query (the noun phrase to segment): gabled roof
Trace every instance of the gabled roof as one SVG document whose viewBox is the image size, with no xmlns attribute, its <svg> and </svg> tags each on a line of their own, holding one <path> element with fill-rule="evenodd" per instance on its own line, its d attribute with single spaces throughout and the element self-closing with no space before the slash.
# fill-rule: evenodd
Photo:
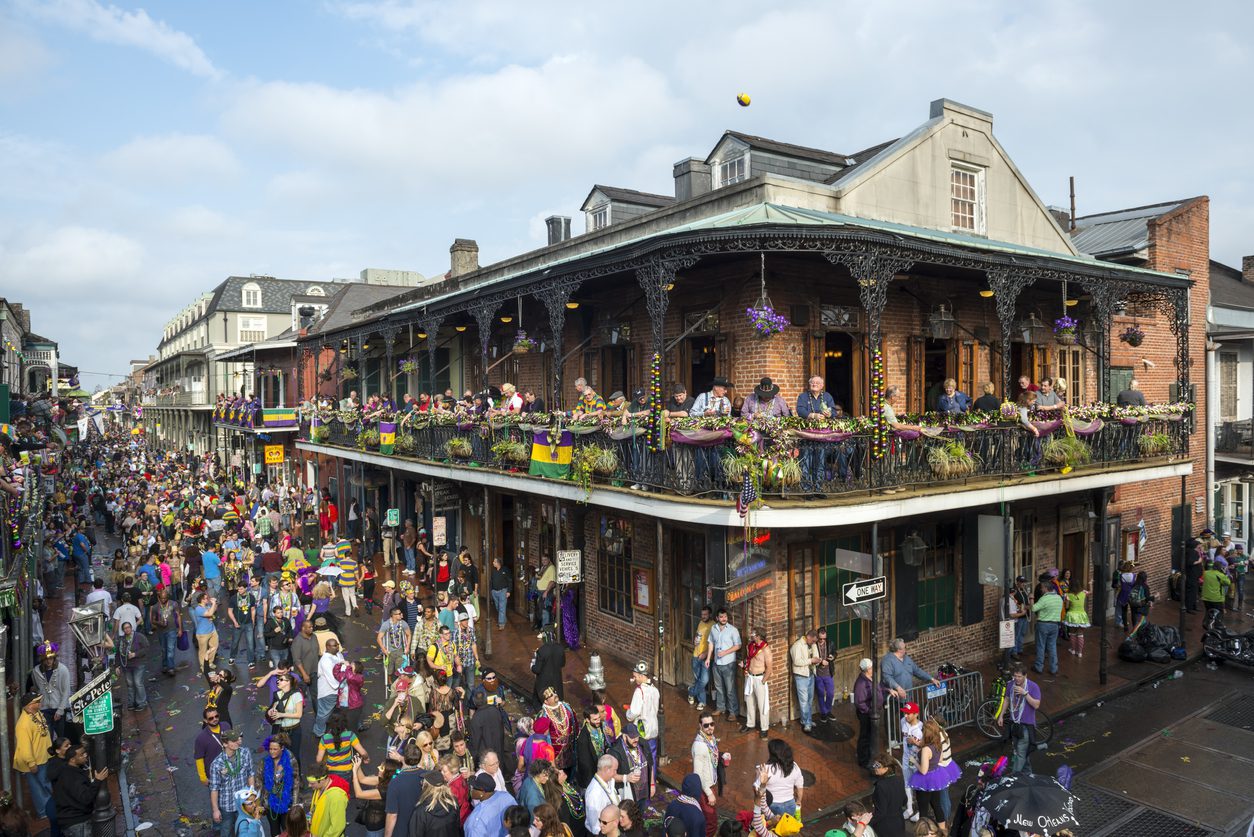
<svg viewBox="0 0 1254 837">
<path fill-rule="evenodd" d="M 1210 300 L 1211 305 L 1227 308 L 1254 310 L 1254 285 L 1244 280 L 1242 271 L 1211 259 L 1210 263 L 1209 278 Z"/>
<path fill-rule="evenodd" d="M 880 143 L 857 152 L 850 157 L 852 164 L 845 167 L 823 182 L 829 185 L 834 184 L 860 170 L 859 168 L 877 156 L 881 152 L 898 142 L 898 138 Z"/>
<path fill-rule="evenodd" d="M 783 142 L 730 130 L 726 130 L 704 162 L 710 163 L 714 152 L 726 137 L 732 137 L 750 146 L 751 149 L 758 149 L 782 155 L 817 161 L 825 164 L 843 167 L 850 164 L 848 155 Z"/>
<path fill-rule="evenodd" d="M 1123 255 L 1132 255 L 1148 247 L 1148 222 L 1167 214 L 1188 201 L 1182 200 L 1168 202 L 1078 217 L 1076 221 L 1076 229 L 1072 236 L 1073 242 L 1080 252 L 1100 258 L 1110 258 Z"/>
<path fill-rule="evenodd" d="M 624 188 L 595 185 L 592 189 L 581 206 L 581 211 L 588 211 L 590 202 L 594 194 L 599 192 L 611 201 L 655 208 L 661 208 L 676 203 L 676 198 L 669 196 L 643 192 Z"/>
<path fill-rule="evenodd" d="M 308 335 L 328 333 L 354 325 L 361 318 L 356 315 L 359 310 L 403 295 L 414 289 L 408 287 L 398 286 L 372 285 L 354 282 L 338 286 L 338 291 L 327 299 L 327 309 L 323 316 L 307 330 Z"/>
</svg>

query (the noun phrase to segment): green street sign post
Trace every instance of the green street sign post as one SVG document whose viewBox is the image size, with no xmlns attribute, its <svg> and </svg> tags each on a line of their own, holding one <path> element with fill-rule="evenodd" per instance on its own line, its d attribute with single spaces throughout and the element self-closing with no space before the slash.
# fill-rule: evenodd
<svg viewBox="0 0 1254 837">
<path fill-rule="evenodd" d="M 400 527 L 400 515 L 399 508 L 391 508 L 386 510 L 385 525 L 391 527 Z"/>
<path fill-rule="evenodd" d="M 84 734 L 89 735 L 105 734 L 114 730 L 114 720 L 113 697 L 111 692 L 106 692 L 88 705 L 83 712 Z"/>
</svg>

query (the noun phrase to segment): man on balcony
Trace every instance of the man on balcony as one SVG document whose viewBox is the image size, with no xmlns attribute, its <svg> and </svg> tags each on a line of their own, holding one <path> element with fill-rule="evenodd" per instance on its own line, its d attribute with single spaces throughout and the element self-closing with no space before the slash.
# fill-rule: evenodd
<svg viewBox="0 0 1254 837">
<path fill-rule="evenodd" d="M 1116 398 L 1116 402 L 1119 407 L 1131 407 L 1136 406 L 1143 407 L 1147 405 L 1143 393 L 1139 391 L 1139 381 L 1133 377 L 1129 382 L 1127 388 L 1119 392 Z"/>
<path fill-rule="evenodd" d="M 727 377 L 717 376 L 712 380 L 710 391 L 700 394 L 696 399 L 688 414 L 693 417 L 730 417 L 732 410 L 731 402 L 727 395 L 727 391 L 731 384 Z M 697 483 L 701 484 L 717 482 L 722 470 L 720 461 L 721 447 L 694 447 L 693 452 Z"/>
<path fill-rule="evenodd" d="M 742 409 L 742 416 L 746 419 L 751 419 L 755 416 L 760 415 L 771 417 L 784 417 L 790 415 L 790 410 L 785 400 L 779 394 L 779 386 L 775 385 L 770 377 L 764 377 L 744 402 Z"/>
<path fill-rule="evenodd" d="M 672 399 L 667 402 L 664 408 L 666 412 L 667 417 L 672 418 L 689 416 L 694 404 L 694 400 L 688 396 L 686 387 L 682 384 L 676 384 L 673 389 Z"/>
</svg>

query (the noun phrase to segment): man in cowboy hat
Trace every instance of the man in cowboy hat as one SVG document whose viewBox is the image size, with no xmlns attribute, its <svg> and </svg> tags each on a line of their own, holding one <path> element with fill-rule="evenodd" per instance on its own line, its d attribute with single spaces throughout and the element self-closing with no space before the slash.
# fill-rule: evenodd
<svg viewBox="0 0 1254 837">
<path fill-rule="evenodd" d="M 781 417 L 790 415 L 790 410 L 785 400 L 779 394 L 779 386 L 772 383 L 771 377 L 763 377 L 742 406 L 742 416 L 747 419 L 751 419 L 754 415 L 762 415 L 770 417 Z"/>
<path fill-rule="evenodd" d="M 694 417 L 711 416 L 731 416 L 731 403 L 727 395 L 727 391 L 732 385 L 726 377 L 716 376 L 711 383 L 711 391 L 699 394 L 690 410 L 690 415 Z"/>
<path fill-rule="evenodd" d="M 498 402 L 497 412 L 521 413 L 523 406 L 523 400 L 522 396 L 518 394 L 515 387 L 512 383 L 507 382 L 502 384 L 500 390 L 501 396 Z"/>
</svg>

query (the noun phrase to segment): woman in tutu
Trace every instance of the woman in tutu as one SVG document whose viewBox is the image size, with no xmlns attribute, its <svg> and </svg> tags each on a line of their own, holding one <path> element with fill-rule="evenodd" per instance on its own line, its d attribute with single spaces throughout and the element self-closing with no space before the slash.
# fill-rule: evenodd
<svg viewBox="0 0 1254 837">
<path fill-rule="evenodd" d="M 917 771 L 910 776 L 909 785 L 914 789 L 920 818 L 931 813 L 938 822 L 947 822 L 946 806 L 940 800 L 948 795 L 948 787 L 955 782 L 961 773 L 961 769 L 950 758 L 947 766 L 942 766 L 942 757 L 948 754 L 948 741 L 938 723 L 930 717 L 924 726 L 922 742 L 918 756 L 919 762 Z M 941 833 L 946 833 L 943 825 Z"/>
</svg>

